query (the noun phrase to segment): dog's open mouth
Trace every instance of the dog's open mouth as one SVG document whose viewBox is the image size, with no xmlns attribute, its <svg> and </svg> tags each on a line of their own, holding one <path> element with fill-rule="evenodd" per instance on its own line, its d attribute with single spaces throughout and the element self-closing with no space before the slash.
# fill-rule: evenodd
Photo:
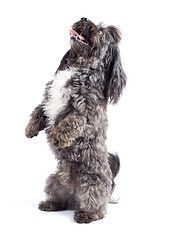
<svg viewBox="0 0 170 240">
<path fill-rule="evenodd" d="M 76 32 L 75 30 L 71 29 L 70 30 L 70 36 L 77 40 L 79 43 L 84 45 L 88 47 L 89 47 L 89 43 L 86 38 Z"/>
</svg>

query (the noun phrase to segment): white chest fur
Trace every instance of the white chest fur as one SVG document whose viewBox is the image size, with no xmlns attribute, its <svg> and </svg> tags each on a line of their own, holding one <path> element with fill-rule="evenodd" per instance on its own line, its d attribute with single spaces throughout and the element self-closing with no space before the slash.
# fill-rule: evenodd
<svg viewBox="0 0 170 240">
<path fill-rule="evenodd" d="M 66 85 L 69 79 L 74 75 L 74 71 L 72 70 L 66 70 L 62 71 L 59 71 L 54 77 L 54 79 L 50 88 L 48 91 L 49 100 L 46 102 L 44 106 L 45 114 L 48 118 L 49 122 L 49 127 L 54 125 L 57 114 L 58 114 L 63 110 L 65 109 L 67 105 L 70 98 L 71 92 L 70 90 Z"/>
</svg>

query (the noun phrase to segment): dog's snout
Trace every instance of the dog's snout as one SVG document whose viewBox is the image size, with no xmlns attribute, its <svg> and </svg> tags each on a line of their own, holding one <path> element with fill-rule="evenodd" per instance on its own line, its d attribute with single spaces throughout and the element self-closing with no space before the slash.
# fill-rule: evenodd
<svg viewBox="0 0 170 240">
<path fill-rule="evenodd" d="M 82 16 L 81 21 L 89 22 L 89 20 L 87 18 L 83 17 Z"/>
</svg>

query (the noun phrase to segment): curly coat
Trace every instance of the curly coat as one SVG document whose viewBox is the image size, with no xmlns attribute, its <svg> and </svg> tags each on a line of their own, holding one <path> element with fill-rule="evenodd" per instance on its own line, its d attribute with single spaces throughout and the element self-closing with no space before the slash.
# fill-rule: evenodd
<svg viewBox="0 0 170 240">
<path fill-rule="evenodd" d="M 118 45 L 121 37 L 118 29 L 113 26 L 103 27 L 101 24 L 97 26 L 86 18 L 82 18 L 81 20 L 75 23 L 70 31 L 71 38 L 70 39 L 71 48 L 65 55 L 61 61 L 60 65 L 55 74 L 53 80 L 48 83 L 46 87 L 42 103 L 35 108 L 32 114 L 26 130 L 26 136 L 30 138 L 37 136 L 38 132 L 45 129 L 48 141 L 51 148 L 58 161 L 58 167 L 56 173 L 49 176 L 46 183 L 45 192 L 47 195 L 47 199 L 39 204 L 39 209 L 46 211 L 56 211 L 70 209 L 75 209 L 74 220 L 80 223 L 86 223 L 103 218 L 106 214 L 106 210 L 114 184 L 114 179 L 119 169 L 119 159 L 117 155 L 109 154 L 105 143 L 106 139 L 106 131 L 108 126 L 107 113 L 107 102 L 117 103 L 118 100 L 126 83 L 126 76 L 122 67 Z"/>
</svg>

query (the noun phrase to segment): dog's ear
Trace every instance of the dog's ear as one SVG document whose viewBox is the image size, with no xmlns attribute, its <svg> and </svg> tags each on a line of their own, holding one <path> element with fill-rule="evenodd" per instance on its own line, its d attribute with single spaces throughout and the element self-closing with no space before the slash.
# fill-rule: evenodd
<svg viewBox="0 0 170 240">
<path fill-rule="evenodd" d="M 119 43 L 121 39 L 121 33 L 119 29 L 117 27 L 113 26 L 107 26 L 106 29 L 113 38 L 115 43 Z"/>
<path fill-rule="evenodd" d="M 113 45 L 114 46 L 109 47 L 106 55 L 106 83 L 105 94 L 106 98 L 109 102 L 116 103 L 117 103 L 122 92 L 122 91 L 126 84 L 126 75 L 122 67 L 121 59 L 120 56 L 120 52 L 118 47 Z"/>
</svg>

